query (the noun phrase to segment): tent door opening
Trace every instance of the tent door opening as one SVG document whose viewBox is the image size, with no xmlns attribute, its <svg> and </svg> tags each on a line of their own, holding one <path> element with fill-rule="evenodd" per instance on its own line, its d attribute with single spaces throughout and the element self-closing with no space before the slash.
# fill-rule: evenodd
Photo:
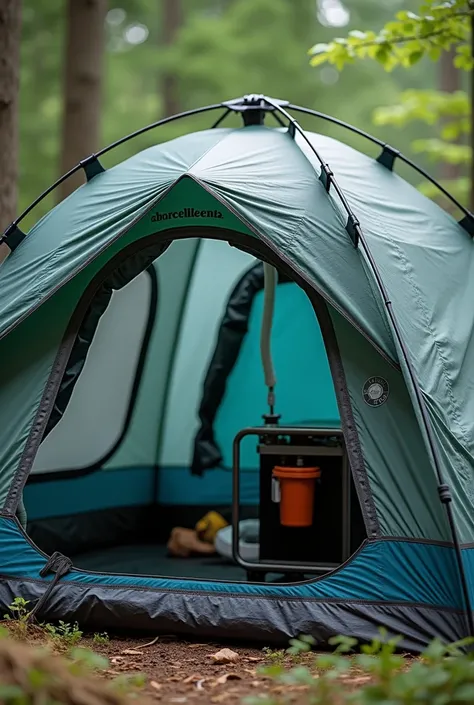
<svg viewBox="0 0 474 705">
<path fill-rule="evenodd" d="M 133 261 L 124 259 L 94 284 L 93 295 L 78 322 L 76 341 L 62 375 L 69 395 L 55 426 L 43 440 L 25 490 L 29 537 L 48 555 L 57 550 L 70 557 L 77 568 L 98 573 L 235 581 L 273 581 L 296 582 L 337 567 L 363 543 L 366 533 L 345 450 L 335 390 L 322 331 L 312 301 L 290 275 L 278 270 L 271 347 L 278 379 L 277 407 L 286 425 L 274 430 L 257 426 L 268 403 L 258 348 L 264 310 L 263 263 L 252 253 L 219 239 L 191 237 L 175 240 L 151 263 L 148 251 L 146 275 L 138 252 Z M 190 536 L 209 511 L 219 514 L 227 525 L 219 532 L 224 538 L 241 519 L 260 527 L 258 537 L 261 566 L 247 565 L 227 550 L 216 551 L 169 550 L 175 528 Z M 286 468 L 300 465 L 304 470 L 316 464 L 322 476 L 315 480 L 311 524 L 301 529 L 283 526 L 278 518 L 281 503 L 272 499 L 273 471 L 277 465 Z M 233 463 L 233 439 L 244 426 L 255 431 L 252 439 L 244 438 L 240 464 Z M 304 431 L 298 440 L 286 434 L 286 426 Z M 284 495 L 284 479 L 278 480 Z"/>
</svg>

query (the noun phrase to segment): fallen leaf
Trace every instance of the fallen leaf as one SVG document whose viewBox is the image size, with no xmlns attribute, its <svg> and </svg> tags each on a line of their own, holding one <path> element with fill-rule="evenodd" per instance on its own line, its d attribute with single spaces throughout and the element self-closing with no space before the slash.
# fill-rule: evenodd
<svg viewBox="0 0 474 705">
<path fill-rule="evenodd" d="M 220 664 L 232 663 L 239 660 L 239 656 L 236 652 L 231 650 L 227 648 L 225 648 L 211 655 L 211 657 L 215 663 Z"/>
<path fill-rule="evenodd" d="M 121 653 L 125 655 L 142 655 L 141 652 L 135 649 L 127 649 L 122 652 Z"/>
<path fill-rule="evenodd" d="M 150 686 L 156 690 L 160 690 L 162 687 L 162 685 L 153 680 L 149 682 Z"/>
<path fill-rule="evenodd" d="M 219 684 L 224 684 L 229 680 L 241 680 L 242 678 L 241 676 L 235 673 L 226 673 L 228 674 L 223 674 L 223 675 L 216 679 L 216 683 Z"/>
<path fill-rule="evenodd" d="M 190 676 L 189 676 L 182 681 L 182 682 L 186 684 L 195 682 L 201 679 L 201 676 L 198 674 L 194 674 Z"/>
<path fill-rule="evenodd" d="M 371 680 L 373 678 L 370 676 L 361 676 L 357 677 L 348 679 L 347 680 L 346 682 L 350 684 L 359 684 L 367 682 Z"/>
<path fill-rule="evenodd" d="M 283 693 L 298 691 L 304 691 L 308 690 L 309 686 L 305 685 L 290 685 L 286 684 L 284 685 L 274 686 L 269 690 L 273 693 Z"/>
<path fill-rule="evenodd" d="M 144 645 L 140 645 L 135 648 L 140 649 L 146 648 L 155 644 L 156 644 L 159 639 L 159 636 L 156 636 L 152 641 L 145 644 Z"/>
<path fill-rule="evenodd" d="M 262 658 L 264 657 L 252 656 L 248 656 L 250 657 L 246 657 L 246 660 L 254 662 L 259 662 L 265 659 Z"/>
</svg>

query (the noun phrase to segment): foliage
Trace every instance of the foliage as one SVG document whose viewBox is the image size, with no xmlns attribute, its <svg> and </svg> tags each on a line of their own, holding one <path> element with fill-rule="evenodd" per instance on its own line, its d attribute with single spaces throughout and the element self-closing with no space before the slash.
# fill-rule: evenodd
<svg viewBox="0 0 474 705">
<path fill-rule="evenodd" d="M 426 57 L 434 61 L 439 60 L 443 52 L 451 51 L 454 65 L 458 70 L 471 71 L 474 66 L 470 37 L 474 13 L 474 5 L 468 0 L 432 0 L 423 4 L 418 13 L 403 10 L 397 13 L 395 20 L 389 22 L 378 32 L 357 30 L 349 32 L 347 37 L 314 45 L 310 51 L 312 66 L 328 63 L 341 70 L 346 65 L 361 59 L 373 59 L 389 72 L 400 66 L 409 69 Z M 471 145 L 465 142 L 472 132 L 470 102 L 467 93 L 459 90 L 452 93 L 432 90 L 409 90 L 401 93 L 398 100 L 387 106 L 376 109 L 372 117 L 376 125 L 401 127 L 405 128 L 416 121 L 428 126 L 441 125 L 440 130 L 432 136 L 412 140 L 411 147 L 413 152 L 424 156 L 431 162 L 447 164 L 461 167 L 471 164 L 473 158 Z M 467 202 L 471 182 L 462 172 L 460 177 L 443 181 L 442 185 L 453 193 L 460 201 Z M 419 186 L 426 195 L 439 199 L 439 191 L 430 182 L 424 182 Z"/>
<path fill-rule="evenodd" d="M 456 67 L 469 71 L 473 66 L 473 60 L 468 42 L 470 37 L 470 19 L 474 12 L 466 0 L 450 0 L 443 2 L 433 1 L 423 3 L 418 14 L 404 9 L 396 14 L 396 19 L 387 23 L 379 32 L 354 30 L 346 38 L 338 38 L 328 43 L 316 43 L 310 50 L 312 66 L 316 66 L 327 61 L 341 70 L 345 64 L 366 58 L 375 59 L 389 72 L 399 65 L 408 68 L 419 62 L 425 55 L 436 62 L 440 57 L 442 52 L 454 47 L 456 54 L 454 61 Z"/>
<path fill-rule="evenodd" d="M 30 613 L 28 606 L 30 602 L 21 597 L 17 596 L 12 602 L 9 607 L 10 614 L 5 614 L 4 619 L 8 621 L 11 620 L 16 620 L 22 623 L 27 623 Z"/>
<path fill-rule="evenodd" d="M 99 645 L 100 644 L 102 645 L 107 643 L 111 640 L 110 639 L 109 635 L 105 632 L 101 632 L 103 633 L 95 633 L 93 636 L 93 641 L 94 643 Z"/>
<path fill-rule="evenodd" d="M 57 625 L 48 624 L 44 625 L 45 632 L 55 639 L 61 641 L 70 646 L 77 644 L 81 640 L 83 633 L 79 628 L 77 621 L 72 625 L 61 620 L 60 619 Z"/>
<path fill-rule="evenodd" d="M 174 46 L 164 48 L 161 41 L 160 4 L 153 0 L 122 0 L 111 4 L 107 22 L 107 53 L 105 67 L 101 144 L 105 145 L 163 116 L 159 82 L 164 70 L 168 70 L 179 79 L 181 106 L 183 110 L 253 92 L 261 92 L 321 110 L 352 122 L 362 128 L 366 127 L 374 108 L 382 102 L 389 104 L 400 89 L 433 86 L 433 72 L 414 67 L 410 79 L 392 74 L 381 82 L 377 77 L 378 67 L 365 64 L 352 67 L 352 75 L 339 75 L 334 67 L 324 66 L 314 70 L 308 64 L 305 50 L 313 41 L 328 42 L 335 30 L 321 16 L 322 0 L 186 0 L 182 0 L 183 23 Z M 58 177 L 62 108 L 63 45 L 65 29 L 65 3 L 42 0 L 23 0 L 23 24 L 20 96 L 20 209 L 24 208 Z M 172 138 L 189 130 L 208 129 L 215 117 L 208 114 L 177 122 L 147 133 L 113 151 L 103 159 L 104 166 L 108 167 L 153 144 Z M 346 13 L 348 29 L 364 26 L 375 29 L 391 17 L 390 3 L 377 0 L 337 0 Z M 397 139 L 397 148 L 406 149 L 411 138 L 423 137 L 423 131 L 410 127 L 398 135 L 390 125 L 379 132 L 386 141 Z M 54 196 L 49 197 L 24 221 L 23 228 L 27 229 L 56 202 Z M 303 127 L 337 136 L 338 128 L 316 120 L 302 118 Z M 144 28 L 141 43 L 128 42 L 129 30 L 136 26 Z M 397 0 L 398 7 L 409 10 L 416 8 L 416 0 Z M 357 138 L 345 132 L 343 137 L 358 147 Z M 226 125 L 237 125 L 241 122 L 234 117 Z"/>
<path fill-rule="evenodd" d="M 433 641 L 419 660 L 408 660 L 397 651 L 399 638 L 389 638 L 387 632 L 381 628 L 380 636 L 368 644 L 359 645 L 356 639 L 345 637 L 336 637 L 329 642 L 336 648 L 332 653 L 316 655 L 311 665 L 287 669 L 282 665 L 274 664 L 261 669 L 261 673 L 281 684 L 305 689 L 307 705 L 334 705 L 334 703 L 360 705 L 442 705 L 460 705 L 464 703 L 474 702 L 474 654 L 465 650 L 474 643 L 471 638 L 447 646 L 438 640 Z M 280 700 L 273 697 L 246 698 L 246 705 L 280 705 Z M 293 648 L 306 654 L 310 640 L 301 637 L 293 642 Z"/>
</svg>

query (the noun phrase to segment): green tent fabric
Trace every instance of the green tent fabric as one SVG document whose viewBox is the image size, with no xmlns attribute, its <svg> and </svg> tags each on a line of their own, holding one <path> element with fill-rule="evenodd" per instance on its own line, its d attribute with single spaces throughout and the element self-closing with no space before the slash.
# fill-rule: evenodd
<svg viewBox="0 0 474 705">
<path fill-rule="evenodd" d="M 451 544 L 452 536 L 439 495 L 436 467 L 408 369 L 365 249 L 354 247 L 346 229 L 347 214 L 333 189 L 326 190 L 320 178 L 321 164 L 302 136 L 283 129 L 250 126 L 242 128 L 205 130 L 152 147 L 95 176 L 39 221 L 0 268 L 0 350 L 4 363 L 0 369 L 0 504 L 8 514 L 15 510 L 41 438 L 46 396 L 54 396 L 60 386 L 63 361 L 60 346 L 71 334 L 71 318 L 86 289 L 102 269 L 129 246 L 148 248 L 150 261 L 158 257 L 159 232 L 163 251 L 172 238 L 198 236 L 223 237 L 240 247 L 276 258 L 326 303 L 334 339 L 333 350 L 342 364 L 347 393 L 340 391 L 339 404 L 346 432 L 352 434 L 352 467 L 369 539 L 403 539 Z M 454 522 L 462 546 L 473 543 L 474 389 L 472 370 L 474 363 L 474 260 L 472 239 L 453 218 L 384 165 L 342 143 L 322 135 L 307 133 L 307 138 L 331 169 L 362 229 L 364 240 L 380 272 L 428 413 L 439 468 L 452 493 Z M 385 404 L 368 405 L 363 386 L 370 378 L 381 378 L 387 385 Z"/>
<path fill-rule="evenodd" d="M 210 131 L 187 136 L 149 149 L 94 178 L 44 217 L 0 270 L 0 333 L 6 333 L 67 281 L 88 265 L 89 278 L 118 249 L 137 238 L 184 220 L 153 222 L 148 213 L 171 188 L 187 188 L 181 178 L 191 178 L 220 200 L 228 212 L 220 225 L 246 231 L 239 218 L 289 260 L 319 291 L 394 363 L 399 360 L 380 296 L 360 249 L 354 250 L 345 230 L 341 208 L 318 180 L 318 165 L 302 142 L 299 146 L 286 132 L 258 127 Z M 470 309 L 468 287 L 456 286 L 457 281 L 470 282 L 472 241 L 456 222 L 397 175 L 353 149 L 322 136 L 311 136 L 321 154 L 331 165 L 361 223 L 365 235 L 383 274 L 436 429 L 444 471 L 455 494 L 454 509 L 463 542 L 471 541 L 472 504 L 469 498 L 469 477 L 473 462 L 472 403 L 468 378 L 473 313 Z M 445 268 L 447 256 L 454 274 L 450 277 Z M 200 219 L 186 218 L 186 224 L 201 223 Z M 462 330 L 452 330 L 461 316 Z"/>
</svg>

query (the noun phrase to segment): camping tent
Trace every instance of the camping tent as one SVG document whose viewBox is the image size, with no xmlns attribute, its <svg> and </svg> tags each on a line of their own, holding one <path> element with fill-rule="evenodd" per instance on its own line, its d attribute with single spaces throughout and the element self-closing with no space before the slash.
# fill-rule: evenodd
<svg viewBox="0 0 474 705">
<path fill-rule="evenodd" d="M 303 132 L 281 102 L 255 96 L 218 106 L 244 115 L 242 128 L 213 128 L 156 145 L 105 171 L 96 155 L 82 163 L 88 181 L 23 235 L 16 221 L 3 238 L 2 250 L 12 252 L 0 267 L 0 424 L 1 442 L 0 601 L 5 609 L 15 594 L 39 603 L 42 619 L 77 620 L 88 628 L 124 627 L 275 640 L 309 632 L 322 641 L 339 632 L 370 639 L 381 624 L 403 637 L 403 646 L 419 650 L 433 635 L 452 641 L 471 632 L 474 579 L 473 534 L 474 400 L 471 370 L 474 358 L 472 216 L 459 223 L 392 171 L 397 153 L 386 146 L 377 160 L 323 135 Z M 229 502 L 229 446 L 238 427 L 258 423 L 266 401 L 257 349 L 262 287 L 247 302 L 244 325 L 210 417 L 219 466 L 207 470 L 199 456 L 200 433 L 207 422 L 206 387 L 229 317 L 240 315 L 233 304 L 259 273 L 255 258 L 272 263 L 280 273 L 275 313 L 274 350 L 285 423 L 341 426 L 366 538 L 342 566 L 322 576 L 290 584 L 246 582 L 242 580 L 117 572 L 91 551 L 95 543 L 114 543 L 112 534 L 134 532 L 142 519 L 148 532 L 183 518 L 179 508 L 218 506 Z M 244 454 L 246 504 L 256 505 L 256 461 Z M 59 551 L 80 540 L 84 568 Z M 273 113 L 283 125 L 272 128 L 262 125 L 265 114 Z M 129 565 L 140 565 L 140 548 L 134 547 Z M 31 530 L 26 523 L 22 502 L 23 493 Z"/>
</svg>

